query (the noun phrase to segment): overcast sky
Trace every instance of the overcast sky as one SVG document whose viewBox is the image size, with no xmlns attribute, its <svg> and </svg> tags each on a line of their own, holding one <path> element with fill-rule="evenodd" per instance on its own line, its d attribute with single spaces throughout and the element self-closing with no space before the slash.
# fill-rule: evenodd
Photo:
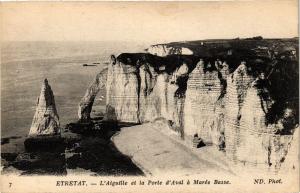
<svg viewBox="0 0 300 193">
<path fill-rule="evenodd" d="M 296 1 L 266 1 L 262 2 L 258 1 L 238 2 L 204 2 L 176 3 L 166 2 L 162 3 L 154 2 L 141 3 L 133 2 L 127 3 L 123 2 L 107 3 L 109 2 L 75 3 L 58 2 L 54 3 L 45 2 L 37 3 L 6 3 L 2 4 L 2 36 L 3 40 L 40 41 L 59 41 L 63 40 L 72 41 L 103 41 L 103 40 L 159 42 L 190 40 L 208 39 L 217 38 L 227 38 L 261 36 L 270 38 L 279 37 L 293 37 L 298 36 L 298 2 Z"/>
</svg>

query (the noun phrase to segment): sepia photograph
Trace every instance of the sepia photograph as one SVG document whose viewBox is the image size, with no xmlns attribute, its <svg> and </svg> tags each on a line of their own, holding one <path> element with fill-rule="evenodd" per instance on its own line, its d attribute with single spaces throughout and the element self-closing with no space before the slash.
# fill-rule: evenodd
<svg viewBox="0 0 300 193">
<path fill-rule="evenodd" d="M 277 0 L 254 1 L 167 1 L 163 2 L 139 1 L 78 1 L 0 2 L 1 79 L 1 192 L 213 192 L 290 193 L 299 191 L 299 63 L 298 0 Z"/>
</svg>

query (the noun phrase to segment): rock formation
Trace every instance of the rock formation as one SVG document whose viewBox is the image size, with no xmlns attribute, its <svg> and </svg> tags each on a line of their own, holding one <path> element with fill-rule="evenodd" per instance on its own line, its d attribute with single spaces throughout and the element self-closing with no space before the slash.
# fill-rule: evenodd
<svg viewBox="0 0 300 193">
<path fill-rule="evenodd" d="M 107 70 L 105 69 L 99 73 L 90 85 L 87 90 L 84 96 L 81 100 L 78 109 L 78 114 L 79 120 L 84 122 L 89 121 L 91 117 L 90 116 L 94 102 L 96 96 L 100 90 L 100 89 L 105 87 L 106 82 Z"/>
<path fill-rule="evenodd" d="M 59 116 L 58 116 L 55 104 L 54 96 L 51 88 L 49 84 L 47 79 L 45 79 L 41 89 L 41 92 L 39 97 L 37 101 L 36 110 L 32 123 L 29 134 L 29 136 L 53 135 L 60 134 L 60 129 Z"/>
</svg>

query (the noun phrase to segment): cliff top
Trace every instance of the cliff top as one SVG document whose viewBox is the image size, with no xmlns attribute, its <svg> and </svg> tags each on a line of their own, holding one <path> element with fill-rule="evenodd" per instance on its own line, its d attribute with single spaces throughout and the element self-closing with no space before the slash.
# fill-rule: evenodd
<svg viewBox="0 0 300 193">
<path fill-rule="evenodd" d="M 251 57 L 256 56 L 269 57 L 268 51 L 277 52 L 283 54 L 290 51 L 298 51 L 298 38 L 273 39 L 264 39 L 259 36 L 257 37 L 241 39 L 238 38 L 234 39 L 215 39 L 205 40 L 189 41 L 173 42 L 165 44 L 161 44 L 153 45 L 154 46 L 164 45 L 168 47 L 184 47 L 189 49 L 193 51 L 194 55 L 202 56 L 206 55 L 207 56 L 222 56 L 226 55 L 226 52 L 231 51 L 235 55 L 239 54 L 245 58 L 246 54 Z"/>
<path fill-rule="evenodd" d="M 247 66 L 251 66 L 253 73 L 258 74 L 261 72 L 268 72 L 278 63 L 289 64 L 292 69 L 297 69 L 299 58 L 298 38 L 282 39 L 263 39 L 260 37 L 254 37 L 254 38 L 222 40 L 202 40 L 196 41 L 174 42 L 163 44 L 159 44 L 151 46 L 160 46 L 180 48 L 187 48 L 193 51 L 193 55 L 168 55 L 163 57 L 150 54 L 151 53 L 126 53 L 120 54 L 116 59 L 124 64 L 136 66 L 146 63 L 155 68 L 156 70 L 162 67 L 166 67 L 165 71 L 170 74 L 185 62 L 189 68 L 189 71 L 192 71 L 199 60 L 203 59 L 205 64 L 209 63 L 214 66 L 216 60 L 226 61 L 229 66 L 230 73 L 232 72 L 240 65 L 241 61 L 246 61 Z"/>
</svg>

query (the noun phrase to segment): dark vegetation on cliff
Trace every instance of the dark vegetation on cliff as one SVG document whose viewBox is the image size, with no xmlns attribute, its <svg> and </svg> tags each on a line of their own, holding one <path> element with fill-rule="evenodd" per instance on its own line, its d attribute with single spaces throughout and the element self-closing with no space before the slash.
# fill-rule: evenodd
<svg viewBox="0 0 300 193">
<path fill-rule="evenodd" d="M 154 68 L 154 69 L 157 73 L 161 73 L 165 72 L 169 74 L 171 74 L 179 67 L 184 63 L 188 64 L 189 70 L 190 73 L 195 67 L 200 58 L 192 55 L 171 55 L 164 57 L 157 56 L 147 53 L 121 53 L 117 58 L 118 61 L 126 65 L 130 65 L 134 66 L 139 67 L 144 64 L 148 64 L 150 66 Z"/>
</svg>

